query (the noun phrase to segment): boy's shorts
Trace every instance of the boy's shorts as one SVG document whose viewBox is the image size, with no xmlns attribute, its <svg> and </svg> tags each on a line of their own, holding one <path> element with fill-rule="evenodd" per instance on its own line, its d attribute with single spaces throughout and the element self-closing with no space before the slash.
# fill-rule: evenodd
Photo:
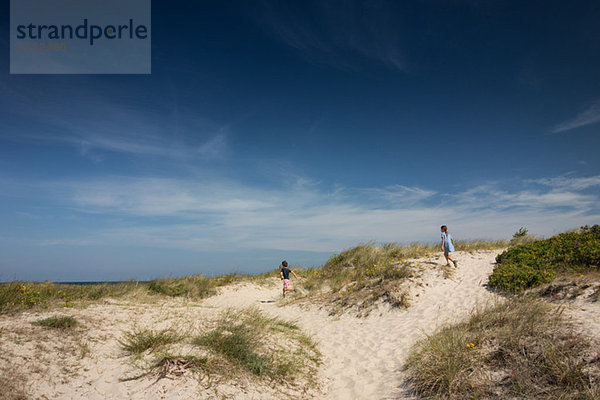
<svg viewBox="0 0 600 400">
<path fill-rule="evenodd" d="M 284 279 L 283 282 L 283 288 L 286 289 L 290 288 L 290 280 L 288 279 Z"/>
</svg>

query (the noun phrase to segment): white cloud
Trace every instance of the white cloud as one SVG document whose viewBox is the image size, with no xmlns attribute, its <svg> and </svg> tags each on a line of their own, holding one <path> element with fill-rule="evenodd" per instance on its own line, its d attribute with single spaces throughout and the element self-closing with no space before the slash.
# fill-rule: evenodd
<svg viewBox="0 0 600 400">
<path fill-rule="evenodd" d="M 600 122 L 600 101 L 597 101 L 588 108 L 573 118 L 567 121 L 561 123 L 555 126 L 552 131 L 554 133 L 564 132 L 567 131 L 584 126 L 594 124 Z"/>
<path fill-rule="evenodd" d="M 434 197 L 435 192 L 424 188 L 403 186 L 326 190 L 311 182 L 300 179 L 291 185 L 277 189 L 261 189 L 232 181 L 153 178 L 114 178 L 110 180 L 87 182 L 68 182 L 48 184 L 63 203 L 79 212 L 97 214 L 112 220 L 116 217 L 123 222 L 116 222 L 111 227 L 90 231 L 81 238 L 53 238 L 43 244 L 85 244 L 140 246 L 193 249 L 201 251 L 230 251 L 244 249 L 263 249 L 317 251 L 335 251 L 364 241 L 393 242 L 436 241 L 438 225 L 448 224 L 457 238 L 506 238 L 523 225 L 536 234 L 551 234 L 581 225 L 600 222 L 600 198 L 598 194 L 581 193 L 578 188 L 589 187 L 582 183 L 591 178 L 581 178 L 581 184 L 574 187 L 546 186 L 528 182 L 522 190 L 508 191 L 498 183 L 481 185 L 453 195 Z M 548 182 L 562 182 L 559 178 L 549 178 Z"/>
<path fill-rule="evenodd" d="M 576 177 L 562 176 L 550 178 L 543 178 L 535 180 L 531 180 L 530 182 L 536 183 L 554 188 L 559 189 L 582 190 L 597 186 L 600 186 L 600 174 L 595 176 L 587 177 Z"/>
</svg>

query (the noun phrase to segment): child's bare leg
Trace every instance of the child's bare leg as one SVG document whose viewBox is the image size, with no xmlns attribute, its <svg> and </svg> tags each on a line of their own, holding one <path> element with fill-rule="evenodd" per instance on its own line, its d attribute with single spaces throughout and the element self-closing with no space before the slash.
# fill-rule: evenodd
<svg viewBox="0 0 600 400">
<path fill-rule="evenodd" d="M 454 267 L 457 267 L 457 264 L 455 260 L 453 260 L 449 254 L 450 253 L 446 253 L 443 255 L 445 255 L 447 263 L 447 265 L 450 265 L 450 260 L 453 263 Z"/>
</svg>

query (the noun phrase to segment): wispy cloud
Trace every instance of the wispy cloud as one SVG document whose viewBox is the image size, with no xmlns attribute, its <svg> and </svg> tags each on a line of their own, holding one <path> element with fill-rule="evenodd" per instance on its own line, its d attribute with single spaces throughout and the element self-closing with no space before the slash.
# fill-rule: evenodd
<svg viewBox="0 0 600 400">
<path fill-rule="evenodd" d="M 576 116 L 574 118 L 561 123 L 555 126 L 552 130 L 553 133 L 558 133 L 567 131 L 581 127 L 593 124 L 600 122 L 600 100 L 594 103 L 585 110 Z"/>
<path fill-rule="evenodd" d="M 553 188 L 562 190 L 566 189 L 571 190 L 582 190 L 598 186 L 600 186 L 600 174 L 595 176 L 587 177 L 579 177 L 561 176 L 549 178 L 544 178 L 528 181 L 532 183 L 535 183 Z"/>
<path fill-rule="evenodd" d="M 213 136 L 200 143 L 188 144 L 184 140 L 158 134 L 147 133 L 141 134 L 134 132 L 114 132 L 97 133 L 82 129 L 73 128 L 70 134 L 52 135 L 41 136 L 37 135 L 20 135 L 19 140 L 33 140 L 39 143 L 62 143 L 70 145 L 77 149 L 81 155 L 88 156 L 97 160 L 102 159 L 98 152 L 108 152 L 121 153 L 140 156 L 155 156 L 182 159 L 190 159 L 195 158 L 207 160 L 216 160 L 224 158 L 228 150 L 227 135 L 223 133 L 217 133 Z"/>
<path fill-rule="evenodd" d="M 57 182 L 34 184 L 35 188 L 74 213 L 93 214 L 95 220 L 106 219 L 108 225 L 101 228 L 89 229 L 85 235 L 45 238 L 44 245 L 84 245 L 145 246 L 192 249 L 202 251 L 231 251 L 247 249 L 261 249 L 311 251 L 334 251 L 365 241 L 395 242 L 430 241 L 436 238 L 436 227 L 444 223 L 450 225 L 457 237 L 467 238 L 482 237 L 494 238 L 509 237 L 519 226 L 526 226 L 534 233 L 549 234 L 581 225 L 600 222 L 600 193 L 581 192 L 594 186 L 596 177 L 582 178 L 575 184 L 563 184 L 561 177 L 522 182 L 522 189 L 510 191 L 502 183 L 490 183 L 470 188 L 452 195 L 440 196 L 432 190 L 401 185 L 381 188 L 337 188 L 329 190 L 314 183 L 307 184 L 301 180 L 276 189 L 262 189 L 234 181 L 116 177 L 99 181 L 83 182 Z"/>
<path fill-rule="evenodd" d="M 399 207 L 406 206 L 412 206 L 432 197 L 437 193 L 433 190 L 429 190 L 417 187 L 412 187 L 401 185 L 392 185 L 382 188 L 368 188 L 361 191 L 363 195 L 372 197 L 372 202 L 379 202 L 383 203 L 387 206 Z"/>
<path fill-rule="evenodd" d="M 218 123 L 204 116 L 196 109 L 179 105 L 176 99 L 167 99 L 158 105 L 152 100 L 146 99 L 135 102 L 120 101 L 105 94 L 80 90 L 65 102 L 56 103 L 53 96 L 46 98 L 47 94 L 34 92 L 28 87 L 19 92 L 0 80 L 0 88 L 8 90 L 0 93 L 0 102 L 3 114 L 20 117 L 20 123 L 8 126 L 0 132 L 0 139 L 16 141 L 25 141 L 35 144 L 62 144 L 71 146 L 82 155 L 101 162 L 106 153 L 118 153 L 128 155 L 172 158 L 189 160 L 193 159 L 210 161 L 224 159 L 229 155 L 230 126 L 225 123 Z"/>
<path fill-rule="evenodd" d="M 305 57 L 314 62 L 323 63 L 346 69 L 356 69 L 356 56 L 376 61 L 393 69 L 404 71 L 407 67 L 402 42 L 402 35 L 399 30 L 400 24 L 393 2 L 362 3 L 350 2 L 335 2 L 313 1 L 302 2 L 300 6 L 285 2 L 263 1 L 258 22 L 279 40 L 300 51 Z"/>
</svg>

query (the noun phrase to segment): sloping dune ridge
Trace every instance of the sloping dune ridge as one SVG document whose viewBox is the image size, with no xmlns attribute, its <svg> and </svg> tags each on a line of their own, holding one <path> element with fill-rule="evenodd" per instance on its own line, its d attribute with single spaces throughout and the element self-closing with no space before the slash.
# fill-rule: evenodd
<svg viewBox="0 0 600 400">
<path fill-rule="evenodd" d="M 2 363 L 7 363 L 15 374 L 26 380 L 29 394 L 36 399 L 175 399 L 208 398 L 257 399 L 302 398 L 333 399 L 406 399 L 412 397 L 403 386 L 401 367 L 412 345 L 420 338 L 444 324 L 462 320 L 475 308 L 501 299 L 485 286 L 498 251 L 478 251 L 473 253 L 457 252 L 458 268 L 451 277 L 445 277 L 442 269 L 443 257 L 435 256 L 414 260 L 420 273 L 409 281 L 411 306 L 405 309 L 391 309 L 382 305 L 365 318 L 359 318 L 350 312 L 335 316 L 330 315 L 327 309 L 305 302 L 281 302 L 280 282 L 276 278 L 268 285 L 246 282 L 222 287 L 217 295 L 196 303 L 176 299 L 147 304 L 106 300 L 82 309 L 68 309 L 63 312 L 81 321 L 86 327 L 85 334 L 73 339 L 55 338 L 56 333 L 37 333 L 34 340 L 28 340 L 33 329 L 31 322 L 56 313 L 47 311 L 0 317 Z M 229 308 L 237 309 L 255 307 L 268 316 L 294 322 L 317 342 L 323 359 L 318 374 L 319 389 L 283 395 L 274 384 L 267 390 L 233 382 L 215 383 L 220 388 L 205 388 L 190 374 L 158 380 L 151 376 L 130 380 L 122 379 L 134 375 L 131 363 L 124 361 L 119 343 L 124 332 L 136 327 L 154 329 L 172 328 L 183 329 Z M 574 316 L 581 321 L 593 315 L 598 324 L 598 310 L 577 310 Z"/>
</svg>

